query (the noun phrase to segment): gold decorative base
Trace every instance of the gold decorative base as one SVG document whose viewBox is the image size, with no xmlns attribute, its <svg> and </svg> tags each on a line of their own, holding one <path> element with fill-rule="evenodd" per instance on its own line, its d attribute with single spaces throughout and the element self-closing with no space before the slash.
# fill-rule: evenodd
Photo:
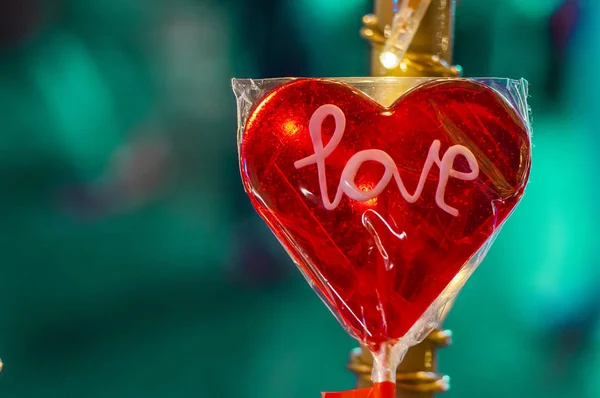
<svg viewBox="0 0 600 398">
<path fill-rule="evenodd" d="M 434 394 L 448 391 L 450 387 L 450 377 L 437 373 L 437 350 L 441 347 L 450 346 L 452 339 L 452 335 L 450 331 L 435 330 L 423 342 L 411 348 L 397 370 L 397 398 L 431 398 Z M 347 368 L 357 376 L 357 388 L 371 387 L 371 375 L 373 363 L 373 359 L 369 351 L 363 348 L 356 348 L 352 352 Z"/>
</svg>

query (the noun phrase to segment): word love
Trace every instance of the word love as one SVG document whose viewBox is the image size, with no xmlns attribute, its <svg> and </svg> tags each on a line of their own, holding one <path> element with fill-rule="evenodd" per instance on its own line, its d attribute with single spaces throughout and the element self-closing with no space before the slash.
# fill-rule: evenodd
<svg viewBox="0 0 600 398">
<path fill-rule="evenodd" d="M 410 194 L 404 184 L 394 160 L 384 151 L 376 149 L 363 150 L 353 155 L 344 167 L 334 199 L 330 201 L 327 185 L 326 168 L 326 158 L 337 148 L 343 137 L 346 126 L 346 117 L 340 108 L 331 104 L 322 106 L 314 112 L 309 123 L 309 130 L 314 150 L 314 154 L 294 163 L 297 170 L 313 164 L 317 164 L 319 184 L 324 207 L 328 210 L 336 209 L 344 194 L 355 201 L 367 201 L 377 197 L 383 192 L 390 182 L 394 178 L 402 196 L 408 203 L 415 203 L 420 197 L 431 169 L 435 163 L 439 169 L 439 180 L 435 197 L 436 203 L 441 209 L 455 217 L 459 214 L 458 210 L 448 205 L 445 201 L 445 191 L 450 177 L 465 181 L 475 180 L 479 174 L 479 166 L 473 153 L 467 148 L 461 145 L 455 145 L 449 148 L 440 159 L 441 142 L 437 140 L 433 141 L 427 157 L 415 192 Z M 355 178 L 362 164 L 368 161 L 378 162 L 385 167 L 385 172 L 375 187 L 367 191 L 359 189 L 356 185 Z M 335 131 L 327 145 L 323 146 L 322 131 L 322 124 L 329 115 L 335 119 Z M 463 156 L 467 161 L 471 171 L 467 173 L 458 171 L 453 168 L 455 160 L 458 156 Z"/>
</svg>

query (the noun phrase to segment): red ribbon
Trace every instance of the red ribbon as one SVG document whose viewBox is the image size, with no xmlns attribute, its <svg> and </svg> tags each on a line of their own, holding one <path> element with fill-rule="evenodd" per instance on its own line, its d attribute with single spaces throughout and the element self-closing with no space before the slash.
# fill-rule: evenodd
<svg viewBox="0 0 600 398">
<path fill-rule="evenodd" d="M 395 398 L 395 383 L 389 382 L 383 382 L 381 383 L 374 383 L 373 388 L 366 388 L 340 392 L 326 393 L 322 393 L 322 398 Z"/>
</svg>

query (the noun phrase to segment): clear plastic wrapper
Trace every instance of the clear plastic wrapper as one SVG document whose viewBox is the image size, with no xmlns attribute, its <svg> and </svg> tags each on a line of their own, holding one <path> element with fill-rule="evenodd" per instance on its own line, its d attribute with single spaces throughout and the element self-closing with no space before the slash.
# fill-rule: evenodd
<svg viewBox="0 0 600 398">
<path fill-rule="evenodd" d="M 463 285 L 484 258 L 500 228 L 522 198 L 532 165 L 527 85 L 524 80 L 496 79 L 369 78 L 322 79 L 232 80 L 238 107 L 238 141 L 242 180 L 253 205 L 283 245 L 306 278 L 350 335 L 370 349 L 374 356 L 373 382 L 377 384 L 395 382 L 395 370 L 408 348 L 422 340 L 437 325 Z"/>
<path fill-rule="evenodd" d="M 403 0 L 401 1 L 394 1 L 394 10 L 395 16 L 389 34 L 386 39 L 380 59 L 383 66 L 389 69 L 394 69 L 399 65 L 409 47 L 432 0 Z"/>
</svg>

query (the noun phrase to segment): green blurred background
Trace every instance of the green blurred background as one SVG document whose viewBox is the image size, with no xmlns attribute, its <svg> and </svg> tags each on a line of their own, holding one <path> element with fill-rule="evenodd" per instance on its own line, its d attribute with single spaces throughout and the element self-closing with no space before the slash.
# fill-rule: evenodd
<svg viewBox="0 0 600 398">
<path fill-rule="evenodd" d="M 368 74 L 368 44 L 359 39 L 360 17 L 373 8 L 370 0 L 0 0 L 0 356 L 6 364 L 0 378 L 1 398 L 162 397 L 284 398 L 318 397 L 320 391 L 352 388 L 353 378 L 344 368 L 353 342 L 316 297 L 252 210 L 242 189 L 237 169 L 235 101 L 229 85 L 230 77 L 317 76 L 359 76 Z M 457 8 L 456 59 L 468 76 L 526 77 L 530 82 L 534 124 L 535 164 L 528 193 L 488 257 L 461 294 L 446 324 L 455 334 L 453 346 L 441 352 L 441 369 L 452 377 L 452 390 L 446 397 L 599 397 L 600 357 L 600 275 L 596 248 L 599 231 L 598 180 L 600 85 L 596 72 L 600 56 L 600 6 L 596 0 L 461 0 Z"/>
</svg>

